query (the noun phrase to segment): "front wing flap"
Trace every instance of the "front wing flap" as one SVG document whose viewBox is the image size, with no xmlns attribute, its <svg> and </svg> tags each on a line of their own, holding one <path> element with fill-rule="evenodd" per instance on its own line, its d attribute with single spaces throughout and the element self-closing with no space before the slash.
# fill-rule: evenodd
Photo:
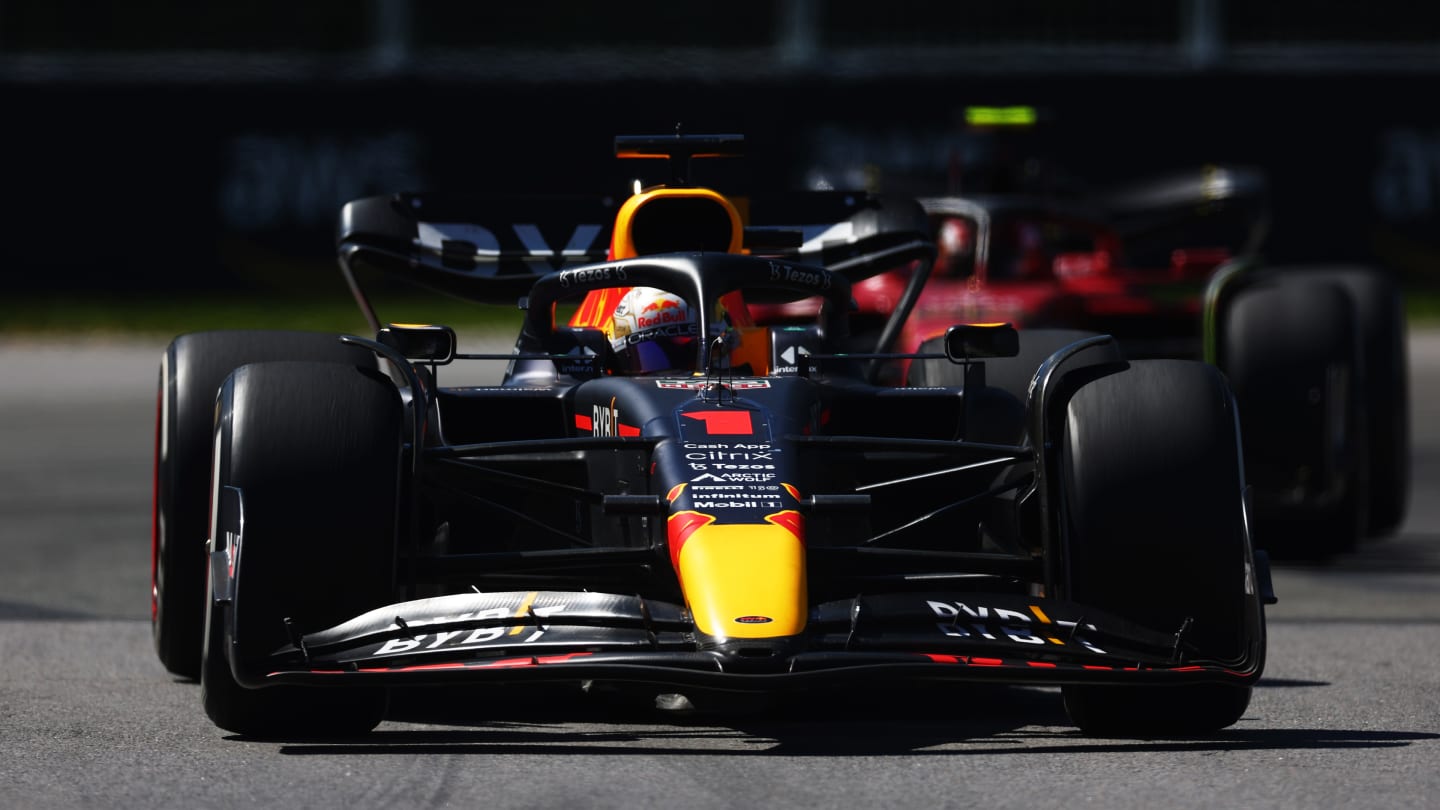
<svg viewBox="0 0 1440 810">
<path fill-rule="evenodd" d="M 237 673 L 245 685 L 392 683 L 398 685 L 474 680 L 544 680 L 601 679 L 738 689 L 774 689 L 826 680 L 906 677 L 1027 682 L 1253 682 L 1260 674 L 1258 650 L 1242 661 L 1216 662 L 1197 659 L 1182 630 L 1166 634 L 1072 603 L 1017 595 L 941 593 L 867 595 L 813 606 L 804 635 L 784 640 L 722 640 L 699 635 L 684 607 L 631 595 L 553 591 L 458 594 L 400 603 L 372 611 L 332 628 L 296 636 L 296 642 L 273 652 L 254 672 Z"/>
</svg>

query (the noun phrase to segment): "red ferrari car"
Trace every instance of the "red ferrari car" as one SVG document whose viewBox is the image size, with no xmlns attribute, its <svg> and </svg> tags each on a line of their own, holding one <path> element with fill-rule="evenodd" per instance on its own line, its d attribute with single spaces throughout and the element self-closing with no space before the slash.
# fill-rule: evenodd
<svg viewBox="0 0 1440 810">
<path fill-rule="evenodd" d="M 1008 322 L 1027 330 L 1047 329 L 1056 344 L 1075 339 L 1075 330 L 1115 335 L 1128 358 L 1204 358 L 1224 370 L 1239 399 L 1247 467 L 1262 544 L 1289 556 L 1324 556 L 1352 549 L 1360 537 L 1392 533 L 1404 519 L 1409 487 L 1408 399 L 1402 300 L 1394 279 L 1374 268 L 1344 266 L 1266 267 L 1257 253 L 1265 234 L 1265 179 L 1258 171 L 1211 166 L 1198 173 L 1168 177 L 1089 202 L 1016 195 L 924 198 L 938 252 L 932 267 L 918 261 L 855 285 L 857 351 L 935 352 L 945 327 L 956 322 Z M 917 383 L 907 360 L 871 367 L 872 380 L 894 384 Z M 782 322 L 807 313 L 805 301 L 757 312 L 760 322 Z M 1032 339 L 1029 344 L 1043 353 L 1047 341 Z"/>
</svg>

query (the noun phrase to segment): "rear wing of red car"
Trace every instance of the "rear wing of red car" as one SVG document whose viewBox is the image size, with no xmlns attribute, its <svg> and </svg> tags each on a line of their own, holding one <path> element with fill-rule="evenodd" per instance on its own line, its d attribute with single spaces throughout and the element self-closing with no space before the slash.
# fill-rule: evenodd
<svg viewBox="0 0 1440 810">
<path fill-rule="evenodd" d="M 1269 181 L 1262 170 L 1248 166 L 1216 164 L 1148 178 L 1112 188 L 1098 195 L 1095 201 L 1105 210 L 1112 225 L 1135 248 L 1154 242 L 1167 249 L 1179 246 L 1223 248 L 1235 256 L 1257 252 L 1267 235 L 1269 223 Z"/>
</svg>

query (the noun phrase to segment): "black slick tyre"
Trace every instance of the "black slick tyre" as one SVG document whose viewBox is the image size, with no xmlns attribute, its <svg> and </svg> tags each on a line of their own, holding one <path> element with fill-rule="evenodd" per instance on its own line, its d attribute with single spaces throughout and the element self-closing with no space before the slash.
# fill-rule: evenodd
<svg viewBox="0 0 1440 810">
<path fill-rule="evenodd" d="M 233 505 L 217 508 L 217 524 L 242 525 L 239 541 L 229 546 L 235 571 L 230 602 L 216 601 L 212 595 L 224 585 L 211 577 L 201 678 L 203 708 L 216 726 L 246 736 L 331 736 L 366 732 L 381 721 L 385 708 L 385 691 L 369 687 L 262 686 L 267 655 L 293 641 L 291 633 L 320 630 L 392 601 L 399 471 L 404 417 L 400 398 L 392 383 L 377 371 L 330 363 L 281 362 L 242 366 L 222 386 L 216 440 L 215 492 L 236 492 L 243 523 L 224 513 Z"/>
<path fill-rule="evenodd" d="M 1404 520 L 1410 495 L 1410 419 L 1406 321 L 1401 290 L 1392 276 L 1371 267 L 1318 267 L 1308 272 L 1318 278 L 1339 284 L 1351 298 L 1360 337 L 1363 372 L 1360 396 L 1367 422 L 1365 455 L 1369 479 L 1366 533 L 1374 537 L 1393 533 Z"/>
<path fill-rule="evenodd" d="M 1290 273 L 1287 269 L 1237 293 L 1224 311 L 1218 336 L 1217 361 L 1228 378 L 1239 404 L 1247 477 L 1255 489 L 1256 543 L 1278 557 L 1322 558 L 1354 549 L 1366 532 L 1368 517 L 1368 484 L 1366 448 L 1367 419 L 1360 393 L 1364 370 L 1354 306 L 1342 286 L 1309 273 Z"/>
<path fill-rule="evenodd" d="M 182 677 L 199 678 L 205 604 L 205 546 L 208 535 L 211 452 L 217 392 L 225 378 L 237 367 L 246 363 L 280 359 L 326 361 L 376 366 L 369 351 L 341 343 L 337 335 L 311 332 L 234 330 L 189 333 L 176 338 L 167 348 L 160 364 L 155 437 L 154 496 L 152 519 L 152 633 L 157 655 L 167 670 Z"/>
<path fill-rule="evenodd" d="M 1164 632 L 1182 632 L 1187 661 L 1235 666 L 1263 651 L 1263 628 L 1253 582 L 1253 563 L 1245 517 L 1244 486 L 1234 400 L 1222 376 L 1213 366 L 1186 360 L 1140 360 L 1122 371 L 1084 383 L 1066 405 L 1060 463 L 1069 599 Z M 1234 724 L 1248 707 L 1251 689 L 1237 678 L 1237 683 L 1194 683 L 1171 685 L 1067 685 L 1062 689 L 1070 719 L 1085 732 L 1098 735 L 1164 736 L 1206 733 Z"/>
</svg>

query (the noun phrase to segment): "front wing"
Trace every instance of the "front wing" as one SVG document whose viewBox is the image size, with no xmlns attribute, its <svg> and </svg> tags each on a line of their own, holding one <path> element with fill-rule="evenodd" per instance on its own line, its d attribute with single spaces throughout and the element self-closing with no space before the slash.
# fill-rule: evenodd
<svg viewBox="0 0 1440 810">
<path fill-rule="evenodd" d="M 772 690 L 824 681 L 915 678 L 1053 683 L 1220 682 L 1245 685 L 1259 678 L 1262 646 L 1256 638 L 1244 660 L 1224 662 L 1197 659 L 1182 630 L 1164 634 L 1095 610 L 1057 600 L 993 593 L 910 593 L 867 595 L 813 606 L 805 633 L 794 638 L 728 641 L 699 636 L 683 607 L 631 595 L 553 591 L 521 591 L 453 595 L 400 603 L 366 613 L 332 628 L 302 635 L 247 671 L 235 666 L 237 681 L 251 687 L 284 684 L 328 685 L 453 683 L 457 681 L 612 680 L 739 690 Z"/>
</svg>

